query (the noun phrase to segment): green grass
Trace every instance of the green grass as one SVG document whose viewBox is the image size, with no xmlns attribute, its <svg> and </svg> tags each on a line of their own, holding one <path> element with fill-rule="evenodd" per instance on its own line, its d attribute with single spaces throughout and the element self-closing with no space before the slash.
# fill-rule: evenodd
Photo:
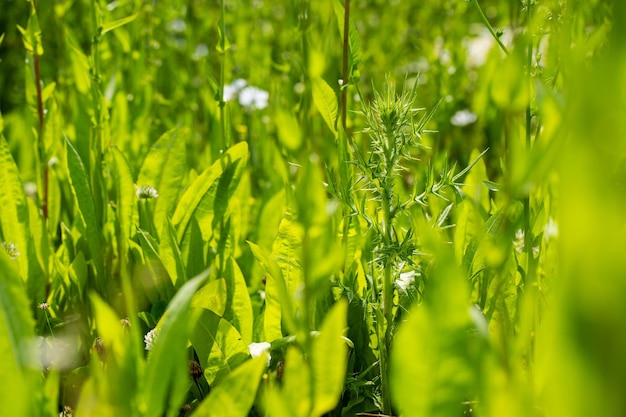
<svg viewBox="0 0 626 417">
<path fill-rule="evenodd" d="M 7 3 L 0 18 L 0 353 L 0 414 L 27 416 L 424 416 L 623 416 L 626 408 L 621 389 L 626 378 L 624 227 L 626 131 L 623 124 L 626 8 L 621 2 L 560 0 L 403 2 L 294 0 L 281 2 L 77 1 Z"/>
</svg>

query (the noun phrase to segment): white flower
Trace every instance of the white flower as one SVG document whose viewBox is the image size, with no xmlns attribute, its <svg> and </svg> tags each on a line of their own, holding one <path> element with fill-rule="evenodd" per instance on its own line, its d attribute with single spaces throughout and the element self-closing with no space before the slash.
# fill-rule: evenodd
<svg viewBox="0 0 626 417">
<path fill-rule="evenodd" d="M 263 109 L 267 107 L 269 97 L 269 93 L 256 87 L 251 86 L 247 87 L 240 91 L 239 96 L 239 102 L 242 106 L 251 110 L 259 109 Z"/>
<path fill-rule="evenodd" d="M 157 328 L 151 330 L 144 336 L 145 350 L 151 351 L 153 349 L 155 341 L 157 340 L 159 332 Z"/>
<path fill-rule="evenodd" d="M 523 230 L 519 229 L 516 232 L 515 239 L 513 243 L 514 247 L 516 251 L 517 252 L 521 254 L 524 250 L 524 242 L 525 234 Z"/>
<path fill-rule="evenodd" d="M 2 242 L 2 247 L 4 248 L 11 259 L 14 260 L 19 256 L 20 256 L 20 252 L 17 249 L 17 244 L 13 243 Z"/>
<path fill-rule="evenodd" d="M 450 120 L 451 124 L 455 126 L 462 127 L 469 125 L 473 123 L 477 120 L 477 115 L 467 109 L 462 110 L 458 111 L 452 116 Z"/>
<path fill-rule="evenodd" d="M 194 53 L 193 52 L 192 58 L 195 62 L 209 55 L 209 49 L 207 45 L 203 43 L 201 43 L 196 46 Z"/>
<path fill-rule="evenodd" d="M 553 219 L 554 218 L 550 217 L 547 224 L 544 227 L 544 238 L 547 244 L 552 238 L 556 238 L 559 234 L 558 225 Z"/>
<path fill-rule="evenodd" d="M 516 233 L 514 242 L 513 243 L 516 252 L 520 253 L 520 254 L 524 252 L 525 248 L 525 233 L 522 229 L 518 229 Z M 532 248 L 532 250 L 533 256 L 536 257 L 539 253 L 540 250 L 538 246 L 536 246 Z"/>
<path fill-rule="evenodd" d="M 137 197 L 141 199 L 153 199 L 158 197 L 159 195 L 156 189 L 150 186 L 146 185 L 139 186 L 136 192 Z"/>
<path fill-rule="evenodd" d="M 247 85 L 247 81 L 243 79 L 236 79 L 229 85 L 224 85 L 223 98 L 225 102 L 233 100 L 234 98 L 238 96 L 240 91 Z"/>
<path fill-rule="evenodd" d="M 184 20 L 182 19 L 177 19 L 170 21 L 167 25 L 167 29 L 169 32 L 176 33 L 181 33 L 185 32 L 186 28 L 186 24 Z"/>
<path fill-rule="evenodd" d="M 271 345 L 269 342 L 265 342 L 255 343 L 254 342 L 250 344 L 249 343 L 248 347 L 251 357 L 255 358 L 263 354 L 263 353 L 267 353 L 267 365 L 268 367 L 271 361 L 271 356 L 269 352 Z"/>
<path fill-rule="evenodd" d="M 409 272 L 405 272 L 401 273 L 398 279 L 396 279 L 396 286 L 400 289 L 406 291 L 409 287 L 413 285 L 415 281 L 416 273 L 415 271 L 407 271 Z"/>
</svg>

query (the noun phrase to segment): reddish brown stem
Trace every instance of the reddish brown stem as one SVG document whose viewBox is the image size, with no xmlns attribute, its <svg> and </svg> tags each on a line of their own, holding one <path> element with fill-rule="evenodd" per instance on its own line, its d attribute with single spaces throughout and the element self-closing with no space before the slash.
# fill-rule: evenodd
<svg viewBox="0 0 626 417">
<path fill-rule="evenodd" d="M 343 45 L 342 79 L 341 94 L 341 119 L 344 132 L 346 131 L 346 118 L 347 96 L 347 87 L 349 75 L 348 73 L 349 47 L 349 22 L 350 4 L 350 0 L 345 0 L 344 7 L 344 22 Z"/>
<path fill-rule="evenodd" d="M 48 220 L 48 166 L 45 160 L 45 148 L 43 135 L 44 131 L 44 113 L 41 83 L 40 65 L 40 61 L 36 51 L 33 53 L 35 83 L 37 98 L 37 109 L 39 129 L 40 156 L 43 167 L 43 198 L 41 204 L 42 212 L 44 220 Z M 37 13 L 37 5 L 35 0 L 31 0 L 35 13 Z"/>
</svg>

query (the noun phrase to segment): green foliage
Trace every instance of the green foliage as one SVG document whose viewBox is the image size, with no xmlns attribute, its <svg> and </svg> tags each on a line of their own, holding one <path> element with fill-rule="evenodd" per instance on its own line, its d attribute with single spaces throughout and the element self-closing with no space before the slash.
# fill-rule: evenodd
<svg viewBox="0 0 626 417">
<path fill-rule="evenodd" d="M 14 2 L 0 14 L 0 349 L 0 415 L 36 416 L 341 416 L 364 415 L 429 416 L 626 416 L 626 403 L 620 390 L 626 377 L 624 311 L 625 132 L 623 124 L 626 8 L 622 3 L 593 0 L 389 2 L 362 1 L 220 2 L 218 7 L 168 0 L 154 2 L 61 0 L 54 2 Z"/>
</svg>

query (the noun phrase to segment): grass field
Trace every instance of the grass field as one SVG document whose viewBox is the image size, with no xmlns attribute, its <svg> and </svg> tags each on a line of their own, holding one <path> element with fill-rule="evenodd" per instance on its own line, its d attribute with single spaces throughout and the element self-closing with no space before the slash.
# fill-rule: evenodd
<svg viewBox="0 0 626 417">
<path fill-rule="evenodd" d="M 444 0 L 438 1 L 264 0 L 59 0 L 54 2 L 3 0 L 0 18 L 0 280 L 0 414 L 10 416 L 281 416 L 401 416 L 405 417 L 514 416 L 625 416 L 626 410 L 626 140 L 626 6 L 617 0 Z"/>
</svg>

